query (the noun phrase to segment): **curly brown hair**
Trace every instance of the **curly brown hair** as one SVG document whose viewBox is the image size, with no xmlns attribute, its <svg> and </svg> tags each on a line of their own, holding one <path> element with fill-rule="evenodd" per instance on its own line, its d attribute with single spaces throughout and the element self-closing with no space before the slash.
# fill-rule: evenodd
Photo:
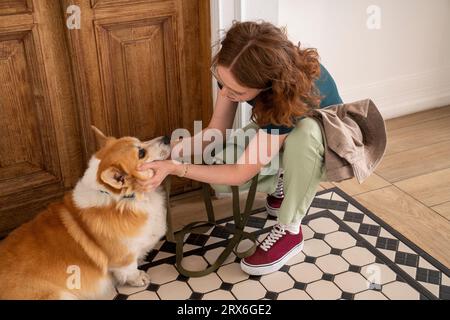
<svg viewBox="0 0 450 320">
<path fill-rule="evenodd" d="M 228 68 L 239 84 L 245 87 L 260 89 L 271 87 L 271 90 L 261 92 L 256 99 L 251 119 L 260 126 L 271 124 L 291 127 L 295 125 L 295 119 L 304 115 L 313 108 L 318 108 L 321 100 L 320 93 L 315 86 L 315 82 L 320 76 L 320 67 L 319 56 L 315 48 L 301 49 L 300 43 L 296 46 L 288 39 L 285 27 L 279 28 L 268 22 L 263 21 L 253 22 L 235 22 L 220 41 L 221 47 L 218 53 L 213 57 L 213 65 L 218 65 Z"/>
</svg>

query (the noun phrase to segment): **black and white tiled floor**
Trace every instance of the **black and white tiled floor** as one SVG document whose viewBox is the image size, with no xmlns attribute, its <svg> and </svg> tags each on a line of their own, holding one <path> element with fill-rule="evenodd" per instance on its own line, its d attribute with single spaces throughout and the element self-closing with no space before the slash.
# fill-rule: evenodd
<svg viewBox="0 0 450 320">
<path fill-rule="evenodd" d="M 162 240 L 139 267 L 150 274 L 152 283 L 146 288 L 119 287 L 116 299 L 182 299 L 246 299 L 250 300 L 263 299 L 409 299 L 441 299 L 450 300 L 450 270 L 394 230 L 338 188 L 318 192 L 302 225 L 305 241 L 304 250 L 279 271 L 269 275 L 258 277 L 249 276 L 240 270 L 239 259 L 232 254 L 218 271 L 202 278 L 186 278 L 179 274 L 175 267 L 175 245 Z M 213 262 L 221 252 L 230 234 L 216 228 L 212 228 L 204 235 L 191 234 L 185 238 L 185 266 L 191 269 L 203 269 Z M 254 211 L 245 230 L 257 233 L 261 242 L 277 221 L 267 215 L 264 209 Z M 232 218 L 221 221 L 221 224 L 232 226 Z"/>
</svg>

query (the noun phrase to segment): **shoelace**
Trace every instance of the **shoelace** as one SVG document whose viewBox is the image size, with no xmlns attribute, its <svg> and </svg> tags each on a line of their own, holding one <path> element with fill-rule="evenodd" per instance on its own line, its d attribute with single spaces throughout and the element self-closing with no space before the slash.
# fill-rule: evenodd
<svg viewBox="0 0 450 320">
<path fill-rule="evenodd" d="M 280 169 L 280 171 L 278 177 L 277 185 L 276 189 L 274 193 L 272 193 L 272 196 L 279 198 L 283 198 L 284 197 L 284 193 L 283 180 L 284 173 L 283 169 Z"/>
<path fill-rule="evenodd" d="M 262 243 L 260 246 L 261 249 L 267 252 L 283 235 L 287 235 L 285 230 L 281 225 L 277 224 L 272 228 L 271 232 Z"/>
</svg>

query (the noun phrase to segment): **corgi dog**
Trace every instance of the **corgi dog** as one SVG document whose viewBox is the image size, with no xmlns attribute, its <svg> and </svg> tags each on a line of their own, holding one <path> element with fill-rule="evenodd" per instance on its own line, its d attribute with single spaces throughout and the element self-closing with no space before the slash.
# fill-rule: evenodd
<svg viewBox="0 0 450 320">
<path fill-rule="evenodd" d="M 114 296 L 116 285 L 145 286 L 149 284 L 150 278 L 148 274 L 138 269 L 138 260 L 143 258 L 166 233 L 166 196 L 162 186 L 150 192 L 141 189 L 137 179 L 151 178 L 155 173 L 151 170 L 144 172 L 136 170 L 138 166 L 145 162 L 168 159 L 171 151 L 169 137 L 160 137 L 147 142 L 142 142 L 132 137 L 115 138 L 105 136 L 98 128 L 92 127 L 97 141 L 101 147 L 90 159 L 88 168 L 73 190 L 66 194 L 61 202 L 52 204 L 34 218 L 11 233 L 7 238 L 0 242 L 0 299 L 46 299 L 50 300 L 65 299 L 104 299 Z"/>
</svg>

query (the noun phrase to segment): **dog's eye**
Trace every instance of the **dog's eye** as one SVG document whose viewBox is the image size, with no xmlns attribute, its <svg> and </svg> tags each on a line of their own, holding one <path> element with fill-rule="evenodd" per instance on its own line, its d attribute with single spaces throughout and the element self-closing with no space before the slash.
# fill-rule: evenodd
<svg viewBox="0 0 450 320">
<path fill-rule="evenodd" d="M 146 150 L 142 148 L 139 148 L 139 159 L 143 159 L 146 155 Z"/>
</svg>

